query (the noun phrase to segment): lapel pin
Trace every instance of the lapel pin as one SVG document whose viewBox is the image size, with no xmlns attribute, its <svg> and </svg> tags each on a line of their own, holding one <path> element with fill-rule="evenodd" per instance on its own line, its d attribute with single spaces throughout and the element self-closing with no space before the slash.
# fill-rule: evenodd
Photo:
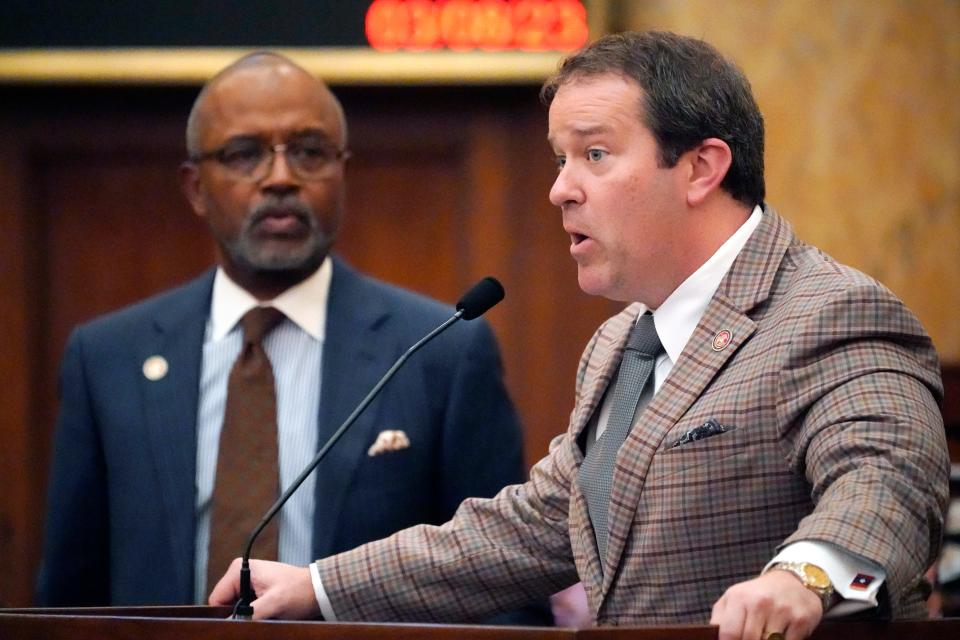
<svg viewBox="0 0 960 640">
<path fill-rule="evenodd" d="M 158 355 L 154 355 L 145 360 L 142 368 L 143 374 L 149 381 L 157 381 L 165 377 L 169 369 L 168 363 L 164 357 Z"/>
<path fill-rule="evenodd" d="M 721 330 L 715 334 L 712 345 L 713 350 L 719 352 L 726 348 L 732 339 L 732 335 L 730 331 L 726 330 Z"/>
<path fill-rule="evenodd" d="M 404 432 L 399 430 L 386 430 L 379 433 L 374 444 L 367 450 L 367 455 L 371 457 L 385 453 L 404 449 L 410 447 L 410 441 Z"/>
</svg>

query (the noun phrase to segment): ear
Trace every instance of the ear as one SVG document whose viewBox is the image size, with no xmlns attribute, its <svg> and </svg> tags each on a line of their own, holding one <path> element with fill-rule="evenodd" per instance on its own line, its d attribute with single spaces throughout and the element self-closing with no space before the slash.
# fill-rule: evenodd
<svg viewBox="0 0 960 640">
<path fill-rule="evenodd" d="M 713 193 L 718 190 L 729 169 L 732 162 L 732 153 L 727 143 L 717 138 L 706 138 L 697 147 L 687 152 L 688 159 L 691 167 L 687 188 L 687 201 L 690 206 L 696 206 L 701 204 Z"/>
<path fill-rule="evenodd" d="M 189 161 L 184 161 L 179 168 L 179 174 L 182 191 L 193 209 L 195 214 L 201 218 L 206 218 L 206 208 L 203 196 L 203 190 L 200 179 L 200 168 L 196 163 Z"/>
</svg>

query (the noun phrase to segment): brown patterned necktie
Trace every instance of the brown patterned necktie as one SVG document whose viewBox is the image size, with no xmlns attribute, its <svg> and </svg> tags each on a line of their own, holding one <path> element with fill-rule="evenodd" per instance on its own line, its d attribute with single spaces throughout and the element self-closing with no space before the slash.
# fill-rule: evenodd
<svg viewBox="0 0 960 640">
<path fill-rule="evenodd" d="M 207 576 L 207 593 L 211 590 L 234 558 L 242 554 L 248 537 L 279 494 L 276 395 L 272 367 L 262 344 L 263 339 L 284 317 L 283 313 L 272 307 L 254 307 L 241 318 L 243 341 L 240 353 L 230 372 L 224 418 L 220 437 L 215 481 L 211 509 L 211 524 Z M 257 538 L 256 558 L 277 560 L 278 554 L 278 526 L 276 518 Z"/>
</svg>

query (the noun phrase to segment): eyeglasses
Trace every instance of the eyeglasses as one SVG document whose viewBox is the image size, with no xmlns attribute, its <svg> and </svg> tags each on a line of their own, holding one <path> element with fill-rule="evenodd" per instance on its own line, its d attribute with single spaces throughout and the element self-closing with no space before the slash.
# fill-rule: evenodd
<svg viewBox="0 0 960 640">
<path fill-rule="evenodd" d="M 271 172 L 276 154 L 283 153 L 287 165 L 298 178 L 306 181 L 319 180 L 332 174 L 338 162 L 349 157 L 351 153 L 345 149 L 341 149 L 325 141 L 315 140 L 301 140 L 272 145 L 266 144 L 259 140 L 251 138 L 242 138 L 229 141 L 219 148 L 190 156 L 191 162 L 198 163 L 208 160 L 215 160 L 235 179 L 253 182 L 261 181 Z"/>
</svg>

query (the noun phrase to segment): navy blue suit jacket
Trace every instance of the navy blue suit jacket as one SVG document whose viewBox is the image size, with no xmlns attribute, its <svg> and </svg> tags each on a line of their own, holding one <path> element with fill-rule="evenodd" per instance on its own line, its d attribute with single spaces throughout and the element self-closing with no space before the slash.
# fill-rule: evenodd
<svg viewBox="0 0 960 640">
<path fill-rule="evenodd" d="M 203 338 L 210 305 L 213 276 L 212 270 L 188 284 L 76 328 L 68 341 L 61 371 L 61 408 L 56 432 L 48 499 L 43 561 L 38 582 L 37 603 L 46 606 L 188 604 L 194 599 L 196 424 Z M 313 547 L 316 559 L 345 550 L 414 524 L 445 522 L 465 497 L 492 495 L 505 485 L 523 481 L 522 442 L 519 424 L 502 382 L 500 357 L 492 333 L 484 320 L 458 323 L 414 355 L 318 467 Z M 325 442 L 382 375 L 408 347 L 452 314 L 452 308 L 356 273 L 340 261 L 334 262 L 323 356 L 318 442 Z M 370 458 L 366 450 L 383 429 L 401 429 L 409 436 L 410 448 Z M 169 372 L 161 380 L 149 381 L 141 371 L 145 359 L 160 354 L 169 364 Z"/>
</svg>

